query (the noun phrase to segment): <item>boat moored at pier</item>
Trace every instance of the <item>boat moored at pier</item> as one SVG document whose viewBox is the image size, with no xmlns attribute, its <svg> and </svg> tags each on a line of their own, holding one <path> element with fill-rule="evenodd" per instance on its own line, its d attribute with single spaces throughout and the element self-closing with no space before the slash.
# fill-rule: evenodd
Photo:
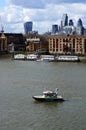
<svg viewBox="0 0 86 130">
<path fill-rule="evenodd" d="M 23 54 L 15 54 L 14 56 L 14 60 L 25 60 L 25 55 Z"/>
<path fill-rule="evenodd" d="M 43 56 L 39 59 L 36 60 L 39 61 L 51 62 L 55 61 L 54 55 L 45 55 Z"/>
<path fill-rule="evenodd" d="M 79 57 L 77 56 L 65 55 L 60 55 L 62 56 L 57 56 L 56 59 L 58 61 L 66 61 L 69 62 L 67 61 L 72 62 L 78 62 L 79 61 Z"/>
<path fill-rule="evenodd" d="M 30 54 L 26 55 L 26 60 L 34 60 L 32 61 L 37 60 L 38 56 L 38 55 L 33 54 Z"/>
</svg>

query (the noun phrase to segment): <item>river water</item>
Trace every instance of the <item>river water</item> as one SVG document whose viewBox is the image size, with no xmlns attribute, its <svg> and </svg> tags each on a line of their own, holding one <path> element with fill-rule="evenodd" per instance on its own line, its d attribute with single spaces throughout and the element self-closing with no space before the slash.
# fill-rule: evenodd
<svg viewBox="0 0 86 130">
<path fill-rule="evenodd" d="M 46 62 L 24 61 L 16 61 L 10 59 L 10 58 L 8 59 L 0 59 L 0 130 L 86 130 L 86 64 L 84 63 L 64 63 L 60 62 L 54 63 L 55 62 L 50 63 Z M 42 93 L 42 91 L 47 90 L 53 90 L 58 87 L 59 89 L 59 93 L 63 96 L 66 101 L 61 103 L 53 102 L 54 103 L 49 102 L 43 103 L 35 102 L 32 98 L 33 95 L 38 95 Z"/>
</svg>

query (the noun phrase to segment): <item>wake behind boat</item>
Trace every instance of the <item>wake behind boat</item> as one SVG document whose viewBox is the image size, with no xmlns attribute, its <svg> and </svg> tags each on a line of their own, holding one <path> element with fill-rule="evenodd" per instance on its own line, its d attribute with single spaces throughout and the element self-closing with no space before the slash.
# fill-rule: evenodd
<svg viewBox="0 0 86 130">
<path fill-rule="evenodd" d="M 54 91 L 44 91 L 42 95 L 37 96 L 33 96 L 33 100 L 34 99 L 37 101 L 47 102 L 48 101 L 52 102 L 57 101 L 55 102 L 60 102 L 64 101 L 63 97 L 60 95 L 58 95 L 58 88 L 55 88 L 57 89 L 53 92 Z"/>
</svg>

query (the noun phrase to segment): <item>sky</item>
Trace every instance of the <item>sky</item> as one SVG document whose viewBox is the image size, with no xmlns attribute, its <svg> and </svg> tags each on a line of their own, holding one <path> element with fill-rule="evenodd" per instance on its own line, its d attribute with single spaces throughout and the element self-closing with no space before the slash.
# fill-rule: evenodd
<svg viewBox="0 0 86 130">
<path fill-rule="evenodd" d="M 33 23 L 33 30 L 35 30 L 39 32 L 39 33 L 43 33 L 46 32 L 51 31 L 52 27 L 53 24 L 57 24 L 60 25 L 63 14 L 67 14 L 69 19 L 73 19 L 74 25 L 75 26 L 77 25 L 77 21 L 80 17 L 82 19 L 83 25 L 85 28 L 86 26 L 86 0 L 80 1 L 82 0 L 0 0 L 0 31 L 3 25 L 4 29 L 4 32 L 13 33 L 24 33 L 24 23 L 28 21 L 32 21 Z"/>
</svg>

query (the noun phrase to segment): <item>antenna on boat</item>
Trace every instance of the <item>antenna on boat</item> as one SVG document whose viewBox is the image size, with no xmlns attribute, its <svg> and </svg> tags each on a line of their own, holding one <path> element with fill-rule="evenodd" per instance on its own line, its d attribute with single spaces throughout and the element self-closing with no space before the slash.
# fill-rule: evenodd
<svg viewBox="0 0 86 130">
<path fill-rule="evenodd" d="M 56 94 L 58 94 L 58 90 L 60 89 L 56 88 L 55 91 Z"/>
</svg>

